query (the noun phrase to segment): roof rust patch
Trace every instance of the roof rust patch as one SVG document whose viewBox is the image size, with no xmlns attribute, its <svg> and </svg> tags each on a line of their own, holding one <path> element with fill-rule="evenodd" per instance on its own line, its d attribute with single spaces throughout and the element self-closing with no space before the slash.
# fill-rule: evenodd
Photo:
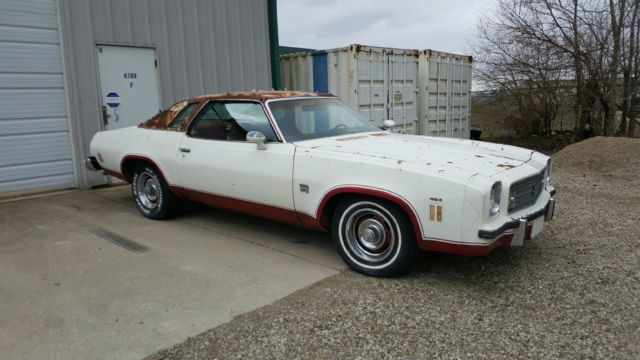
<svg viewBox="0 0 640 360">
<path fill-rule="evenodd" d="M 499 167 L 504 168 L 508 170 L 513 168 L 517 166 L 516 165 L 506 164 L 499 164 L 495 166 Z"/>
<path fill-rule="evenodd" d="M 247 92 L 231 92 L 201 95 L 188 100 L 198 101 L 203 100 L 212 100 L 219 99 L 223 100 L 228 99 L 239 100 L 237 99 L 256 100 L 262 102 L 266 102 L 267 100 L 283 98 L 304 97 L 336 97 L 331 94 L 297 91 L 249 91 Z"/>
<path fill-rule="evenodd" d="M 390 135 L 390 133 L 382 132 L 380 133 L 370 134 L 370 136 L 374 136 L 378 137 L 382 136 L 386 136 Z"/>
<path fill-rule="evenodd" d="M 173 105 L 169 108 L 156 114 L 156 115 L 149 120 L 139 125 L 139 127 L 148 128 L 159 129 L 163 129 L 167 128 L 170 123 L 177 114 L 185 108 L 189 101 L 184 100 Z"/>
</svg>

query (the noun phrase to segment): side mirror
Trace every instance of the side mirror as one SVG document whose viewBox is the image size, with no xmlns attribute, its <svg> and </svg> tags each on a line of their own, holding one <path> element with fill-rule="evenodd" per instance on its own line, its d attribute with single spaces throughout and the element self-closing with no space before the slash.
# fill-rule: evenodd
<svg viewBox="0 0 640 360">
<path fill-rule="evenodd" d="M 264 143 L 265 139 L 266 139 L 264 134 L 259 131 L 249 131 L 246 136 L 246 140 L 247 142 L 256 143 L 258 151 L 259 150 L 265 150 L 268 148 L 267 147 Z"/>
<path fill-rule="evenodd" d="M 395 122 L 392 120 L 384 120 L 383 123 L 383 129 L 386 130 L 392 128 L 394 125 L 395 127 Z"/>
</svg>

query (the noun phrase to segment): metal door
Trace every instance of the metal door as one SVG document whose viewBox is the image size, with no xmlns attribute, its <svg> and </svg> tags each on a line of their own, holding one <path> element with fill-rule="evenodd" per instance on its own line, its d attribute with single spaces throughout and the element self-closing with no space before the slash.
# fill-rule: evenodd
<svg viewBox="0 0 640 360">
<path fill-rule="evenodd" d="M 470 101 L 472 64 L 471 57 L 426 50 L 419 54 L 419 75 L 420 89 L 419 96 L 421 100 L 419 115 L 419 131 L 420 135 L 437 136 L 443 136 L 457 138 L 469 138 Z"/>
<path fill-rule="evenodd" d="M 407 134 L 416 134 L 418 118 L 417 113 L 418 108 L 416 96 L 418 91 L 418 60 L 415 51 L 403 51 L 393 50 L 387 52 L 387 76 L 388 118 L 394 120 L 396 125 L 394 126 L 393 131 Z"/>
<path fill-rule="evenodd" d="M 101 97 L 104 128 L 108 130 L 137 125 L 151 117 L 161 110 L 159 86 L 155 49 L 130 47 L 97 45 L 97 52 Z"/>
<path fill-rule="evenodd" d="M 412 134 L 416 133 L 418 117 L 417 116 L 418 66 L 417 51 L 411 50 L 389 49 L 361 46 L 355 48 L 353 58 L 355 62 L 353 75 L 350 74 L 356 87 L 355 91 L 358 110 L 377 124 L 382 125 L 383 121 L 387 119 L 395 120 L 395 125 L 392 131 L 401 133 Z"/>
<path fill-rule="evenodd" d="M 236 199 L 288 209 L 293 209 L 292 181 L 293 165 L 295 146 L 291 144 L 273 143 L 267 143 L 267 150 L 258 150 L 255 143 L 236 141 L 227 141 L 193 138 L 185 135 L 180 145 L 179 166 L 181 177 L 181 185 L 186 188 L 214 195 Z"/>
</svg>

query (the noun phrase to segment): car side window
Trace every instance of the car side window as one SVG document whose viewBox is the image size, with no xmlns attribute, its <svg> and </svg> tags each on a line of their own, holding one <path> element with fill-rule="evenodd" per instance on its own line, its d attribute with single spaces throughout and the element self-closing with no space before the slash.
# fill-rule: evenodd
<svg viewBox="0 0 640 360">
<path fill-rule="evenodd" d="M 206 105 L 198 117 L 193 122 L 187 134 L 193 137 L 217 140 L 240 141 L 246 141 L 246 136 L 249 131 L 259 131 L 264 134 L 267 142 L 277 142 L 278 140 L 274 131 L 265 113 L 261 104 L 254 102 L 214 102 Z"/>
<path fill-rule="evenodd" d="M 182 124 L 188 117 L 198 104 L 199 103 L 190 103 L 181 111 L 175 117 L 171 122 L 168 128 L 173 128 L 171 129 L 179 128 Z"/>
</svg>

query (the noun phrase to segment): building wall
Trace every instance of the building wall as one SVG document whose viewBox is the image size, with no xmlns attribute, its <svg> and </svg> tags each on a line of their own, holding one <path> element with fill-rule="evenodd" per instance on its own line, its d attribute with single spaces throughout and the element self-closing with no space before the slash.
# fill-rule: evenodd
<svg viewBox="0 0 640 360">
<path fill-rule="evenodd" d="M 74 164 L 71 148 L 71 138 L 69 124 L 56 4 L 54 0 L 31 1 L 11 0 L 0 0 L 0 196 L 27 191 L 75 187 Z"/>
<path fill-rule="evenodd" d="M 59 4 L 64 48 L 64 57 L 68 76 L 70 113 L 75 136 L 75 150 L 81 160 L 88 155 L 90 139 L 96 132 L 102 130 L 101 103 L 97 65 L 97 45 L 118 45 L 155 48 L 160 76 L 162 105 L 166 107 L 182 99 L 207 93 L 271 88 L 267 2 L 254 0 L 185 0 L 181 1 L 165 0 L 59 0 Z M 105 183 L 105 177 L 79 167 L 80 187 Z"/>
</svg>

